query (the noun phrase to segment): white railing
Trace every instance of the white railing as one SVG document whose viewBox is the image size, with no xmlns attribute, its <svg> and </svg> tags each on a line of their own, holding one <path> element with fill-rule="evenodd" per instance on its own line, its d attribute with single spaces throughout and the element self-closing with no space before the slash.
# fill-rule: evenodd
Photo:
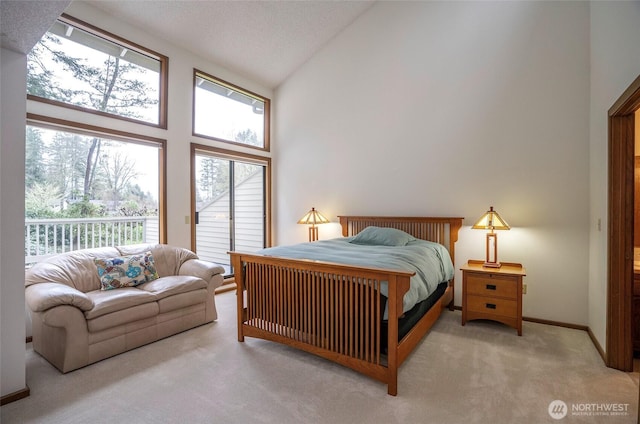
<svg viewBox="0 0 640 424">
<path fill-rule="evenodd" d="M 146 217 L 116 217 L 94 218 L 56 219 L 25 219 L 25 264 L 32 264 L 56 254 L 81 249 L 141 243 L 159 243 L 158 216 L 148 216 Z"/>
</svg>

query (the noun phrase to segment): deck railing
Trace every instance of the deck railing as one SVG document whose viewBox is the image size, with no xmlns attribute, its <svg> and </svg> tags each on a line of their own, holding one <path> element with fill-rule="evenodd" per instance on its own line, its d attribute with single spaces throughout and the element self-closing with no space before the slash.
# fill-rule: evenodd
<svg viewBox="0 0 640 424">
<path fill-rule="evenodd" d="M 159 239 L 158 232 L 158 216 L 148 216 L 146 217 L 117 217 L 95 218 L 55 219 L 25 219 L 25 265 L 32 264 L 59 253 L 82 249 L 141 243 L 157 243 Z"/>
</svg>

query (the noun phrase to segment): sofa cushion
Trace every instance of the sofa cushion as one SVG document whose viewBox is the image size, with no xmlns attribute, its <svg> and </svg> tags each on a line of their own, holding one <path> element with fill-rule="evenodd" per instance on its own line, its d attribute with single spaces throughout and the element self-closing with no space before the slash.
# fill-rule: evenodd
<svg viewBox="0 0 640 424">
<path fill-rule="evenodd" d="M 207 299 L 207 289 L 201 289 L 179 294 L 162 299 L 158 301 L 159 311 L 162 314 L 177 310 L 183 310 L 191 306 L 200 304 L 204 306 Z"/>
<path fill-rule="evenodd" d="M 146 282 L 154 280 L 158 278 L 153 256 L 150 251 L 133 255 L 94 259 L 97 269 L 101 284 L 101 290 L 109 290 L 126 287 L 133 287 Z"/>
<path fill-rule="evenodd" d="M 87 320 L 87 325 L 90 332 L 97 332 L 118 326 L 128 325 L 132 324 L 135 326 L 138 322 L 158 316 L 159 310 L 159 305 L 155 302 L 151 302 L 144 304 L 113 312 Z M 155 321 L 152 319 L 145 323 L 148 326 L 155 324 Z"/>
<path fill-rule="evenodd" d="M 48 260 L 36 264 L 25 273 L 25 285 L 28 286 L 39 283 L 46 282 L 52 282 L 64 284 L 74 288 L 84 293 L 100 289 L 100 281 L 96 269 L 94 261 L 97 258 L 106 258 L 119 255 L 119 251 L 113 247 L 104 247 L 102 248 L 88 249 L 62 253 L 47 259 Z"/>
<path fill-rule="evenodd" d="M 160 278 L 156 280 L 137 286 L 137 289 L 153 294 L 156 300 L 159 300 L 174 295 L 207 288 L 207 283 L 200 278 L 189 276 L 179 276 L 175 275 Z"/>
<path fill-rule="evenodd" d="M 105 291 L 97 290 L 86 293 L 89 298 L 94 301 L 94 308 L 85 312 L 86 319 L 93 319 L 97 317 L 147 303 L 156 301 L 155 295 L 146 291 L 133 287 L 126 287 L 121 289 Z"/>
</svg>

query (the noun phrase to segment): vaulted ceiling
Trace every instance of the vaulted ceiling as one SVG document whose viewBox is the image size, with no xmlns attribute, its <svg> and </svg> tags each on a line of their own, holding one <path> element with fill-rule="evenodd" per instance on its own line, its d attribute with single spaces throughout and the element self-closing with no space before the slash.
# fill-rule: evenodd
<svg viewBox="0 0 640 424">
<path fill-rule="evenodd" d="M 317 52 L 330 40 L 350 24 L 373 4 L 371 0 L 361 1 L 176 1 L 153 0 L 149 1 L 100 1 L 92 0 L 88 3 L 125 22 L 253 80 L 269 88 L 275 88 L 288 76 Z M 1 46 L 26 53 L 39 39 L 53 21 L 72 2 L 68 1 L 14 1 L 2 0 L 0 4 L 2 41 Z M 98 27 L 100 22 L 91 22 Z"/>
</svg>

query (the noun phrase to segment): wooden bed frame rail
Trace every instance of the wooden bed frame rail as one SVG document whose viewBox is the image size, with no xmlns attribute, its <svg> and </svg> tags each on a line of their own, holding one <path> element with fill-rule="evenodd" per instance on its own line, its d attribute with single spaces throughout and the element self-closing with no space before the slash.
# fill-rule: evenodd
<svg viewBox="0 0 640 424">
<path fill-rule="evenodd" d="M 403 297 L 408 290 L 413 273 L 401 270 L 378 269 L 300 259 L 290 259 L 249 253 L 229 252 L 237 286 L 237 309 L 238 341 L 243 342 L 245 337 L 256 337 L 292 346 L 338 363 L 387 384 L 389 395 L 397 395 L 397 376 L 398 368 L 438 318 L 443 308 L 453 305 L 453 280 L 445 293 L 402 340 L 398 341 L 398 321 L 402 314 Z M 408 218 L 340 217 L 344 234 L 353 235 L 370 225 L 399 228 L 419 238 L 442 242 L 446 239 L 453 258 L 453 247 L 463 218 Z M 387 341 L 381 340 L 385 303 L 380 290 L 381 282 L 386 282 L 388 288 L 387 307 Z M 405 226 L 411 222 L 414 227 L 407 231 Z"/>
</svg>

